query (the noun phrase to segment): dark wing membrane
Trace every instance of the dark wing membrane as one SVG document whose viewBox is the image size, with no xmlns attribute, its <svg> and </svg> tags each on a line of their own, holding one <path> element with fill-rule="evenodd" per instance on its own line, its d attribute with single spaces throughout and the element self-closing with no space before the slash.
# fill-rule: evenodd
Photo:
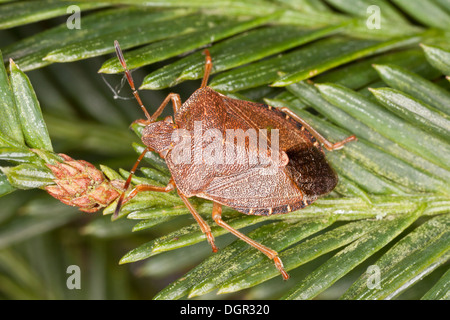
<svg viewBox="0 0 450 320">
<path fill-rule="evenodd" d="M 289 158 L 289 162 L 285 169 L 287 173 L 297 186 L 298 185 L 303 194 L 308 197 L 315 197 L 326 194 L 332 191 L 338 182 L 338 177 L 334 171 L 326 161 L 324 153 L 314 147 L 302 148 L 298 146 L 285 151 Z"/>
</svg>

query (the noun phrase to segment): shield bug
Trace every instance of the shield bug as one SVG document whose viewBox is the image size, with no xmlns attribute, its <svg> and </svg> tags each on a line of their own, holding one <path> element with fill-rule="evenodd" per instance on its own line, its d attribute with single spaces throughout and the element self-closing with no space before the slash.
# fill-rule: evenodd
<svg viewBox="0 0 450 320">
<path fill-rule="evenodd" d="M 245 214 L 256 215 L 283 214 L 304 208 L 312 203 L 320 196 L 329 193 L 336 185 L 338 181 L 337 175 L 327 162 L 320 143 L 329 151 L 342 148 L 345 143 L 357 139 L 354 135 L 334 144 L 328 141 L 302 119 L 287 108 L 275 108 L 262 104 L 230 98 L 215 91 L 206 85 L 212 68 L 212 60 L 208 50 L 203 51 L 206 57 L 204 76 L 200 88 L 193 93 L 186 102 L 182 103 L 179 95 L 171 92 L 151 116 L 144 106 L 139 96 L 117 40 L 115 46 L 117 55 L 135 97 L 146 116 L 146 120 L 136 120 L 145 126 L 142 135 L 142 141 L 147 146 L 134 165 L 125 184 L 126 191 L 129 186 L 133 175 L 139 163 L 148 151 L 157 152 L 166 162 L 172 176 L 166 188 L 148 185 L 138 185 L 125 197 L 125 192 L 120 197 L 114 214 L 117 216 L 122 205 L 142 191 L 168 192 L 176 190 L 204 233 L 214 252 L 218 251 L 210 228 L 187 199 L 194 196 L 213 201 L 212 218 L 216 223 L 263 253 L 272 260 L 284 279 L 289 279 L 277 252 L 251 239 L 233 228 L 221 219 L 222 204 Z M 174 117 L 167 117 L 161 121 L 156 121 L 170 101 L 173 105 Z"/>
</svg>

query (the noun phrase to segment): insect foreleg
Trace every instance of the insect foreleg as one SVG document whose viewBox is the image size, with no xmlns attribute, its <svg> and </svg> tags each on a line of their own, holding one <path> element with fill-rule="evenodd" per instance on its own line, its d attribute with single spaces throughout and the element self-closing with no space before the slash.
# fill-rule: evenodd
<svg viewBox="0 0 450 320">
<path fill-rule="evenodd" d="M 149 122 L 153 122 L 156 121 L 157 117 L 162 113 L 164 109 L 170 101 L 172 101 L 173 109 L 175 114 L 180 109 L 182 105 L 181 100 L 179 94 L 174 93 L 170 93 L 164 100 L 159 107 L 151 117 Z"/>
<path fill-rule="evenodd" d="M 175 184 L 173 180 L 171 179 L 167 185 L 166 187 L 162 187 L 149 185 L 138 185 L 131 191 L 127 197 L 122 203 L 122 205 L 123 205 L 129 201 L 134 197 L 140 192 L 145 191 L 162 192 L 166 193 L 171 191 L 175 189 Z"/>
</svg>

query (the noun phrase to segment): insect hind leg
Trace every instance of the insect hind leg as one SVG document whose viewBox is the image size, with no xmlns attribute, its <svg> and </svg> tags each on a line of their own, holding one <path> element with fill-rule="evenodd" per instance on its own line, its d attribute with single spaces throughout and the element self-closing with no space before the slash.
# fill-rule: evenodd
<svg viewBox="0 0 450 320">
<path fill-rule="evenodd" d="M 250 245 L 254 247 L 263 253 L 269 258 L 274 261 L 274 264 L 281 274 L 284 280 L 287 280 L 289 277 L 288 273 L 285 270 L 281 260 L 279 257 L 277 252 L 255 241 L 241 233 L 227 224 L 223 221 L 221 215 L 222 211 L 222 207 L 220 204 L 213 202 L 213 209 L 212 216 L 214 221 L 219 225 Z"/>
</svg>

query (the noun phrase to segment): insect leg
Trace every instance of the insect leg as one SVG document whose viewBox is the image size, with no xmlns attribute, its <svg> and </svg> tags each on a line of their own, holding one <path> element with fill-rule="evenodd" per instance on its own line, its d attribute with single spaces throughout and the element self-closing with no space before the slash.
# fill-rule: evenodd
<svg viewBox="0 0 450 320">
<path fill-rule="evenodd" d="M 178 193 L 180 197 L 195 219 L 199 225 L 202 231 L 206 236 L 206 237 L 212 248 L 213 252 L 217 252 L 218 250 L 214 242 L 214 238 L 211 232 L 211 230 L 209 226 L 201 217 L 192 205 L 188 200 L 187 197 L 182 194 L 182 193 L 178 192 Z"/>
<path fill-rule="evenodd" d="M 156 121 L 157 117 L 162 113 L 164 109 L 171 100 L 172 102 L 173 108 L 175 113 L 180 109 L 182 104 L 181 101 L 179 94 L 173 93 L 169 93 L 167 97 L 164 100 L 159 107 L 151 117 L 150 122 L 152 122 Z"/>
<path fill-rule="evenodd" d="M 280 110 L 282 111 L 304 126 L 318 141 L 322 143 L 327 150 L 331 151 L 343 148 L 344 144 L 348 143 L 348 142 L 357 140 L 356 136 L 354 135 L 350 136 L 343 140 L 335 143 L 333 143 L 328 140 L 324 137 L 307 123 L 306 121 L 301 118 L 287 107 L 282 107 Z"/>
<path fill-rule="evenodd" d="M 206 49 L 205 48 L 204 53 L 206 57 L 205 66 L 205 71 L 201 86 L 201 88 L 203 88 L 207 86 L 207 84 L 212 67 L 212 60 L 208 49 Z"/>
<path fill-rule="evenodd" d="M 146 148 L 141 154 L 138 158 L 130 172 L 130 174 L 126 181 L 124 186 L 124 190 L 127 190 L 131 182 L 132 177 L 138 166 L 140 162 L 144 157 L 147 152 L 152 150 L 150 148 Z M 123 203 L 125 192 L 123 192 L 120 197 L 117 204 L 114 214 L 114 218 L 116 218 L 117 217 Z"/>
<path fill-rule="evenodd" d="M 223 221 L 221 215 L 222 211 L 222 207 L 220 204 L 213 202 L 213 209 L 212 216 L 214 221 L 220 226 L 224 228 L 242 240 L 246 242 L 250 245 L 254 247 L 263 253 L 272 260 L 274 261 L 276 267 L 280 272 L 284 280 L 287 280 L 289 277 L 288 273 L 285 271 L 281 260 L 278 256 L 277 252 L 251 239 L 230 226 Z"/>
<path fill-rule="evenodd" d="M 122 205 L 123 205 L 129 201 L 137 195 L 137 193 L 144 191 L 164 192 L 165 193 L 169 192 L 175 189 L 175 184 L 172 178 L 170 180 L 166 187 L 162 187 L 149 185 L 137 185 L 130 193 L 124 201 L 123 199 Z"/>
</svg>

